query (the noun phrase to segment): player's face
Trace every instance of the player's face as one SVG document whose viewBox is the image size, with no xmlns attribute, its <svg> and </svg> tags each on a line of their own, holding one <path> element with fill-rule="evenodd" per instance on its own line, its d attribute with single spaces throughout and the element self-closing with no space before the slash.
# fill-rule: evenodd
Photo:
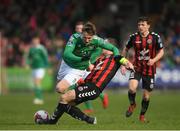
<svg viewBox="0 0 180 131">
<path fill-rule="evenodd" d="M 37 37 L 32 39 L 32 43 L 35 44 L 35 45 L 40 43 L 40 39 Z"/>
<path fill-rule="evenodd" d="M 83 41 L 87 44 L 89 44 L 93 37 L 94 36 L 89 34 L 86 32 L 81 33 L 83 34 Z"/>
<path fill-rule="evenodd" d="M 144 33 L 149 31 L 150 25 L 146 23 L 148 22 L 144 21 L 140 21 L 138 24 L 138 31 L 143 34 Z"/>
<path fill-rule="evenodd" d="M 76 25 L 75 30 L 76 32 L 81 33 L 82 33 L 83 25 Z"/>
</svg>

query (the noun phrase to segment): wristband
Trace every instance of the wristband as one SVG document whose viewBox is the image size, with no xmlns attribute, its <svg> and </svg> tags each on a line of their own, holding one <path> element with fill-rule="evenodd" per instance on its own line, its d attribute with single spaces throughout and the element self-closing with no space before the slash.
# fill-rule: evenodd
<svg viewBox="0 0 180 131">
<path fill-rule="evenodd" d="M 122 58 L 119 60 L 120 64 L 124 64 L 123 65 L 127 63 L 129 61 L 127 59 L 123 57 L 124 58 Z"/>
</svg>

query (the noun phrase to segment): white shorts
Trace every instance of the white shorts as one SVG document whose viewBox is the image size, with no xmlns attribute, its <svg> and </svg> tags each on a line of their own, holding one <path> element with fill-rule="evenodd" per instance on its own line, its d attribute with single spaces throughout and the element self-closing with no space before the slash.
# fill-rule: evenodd
<svg viewBox="0 0 180 131">
<path fill-rule="evenodd" d="M 75 69 L 67 65 L 64 61 L 63 59 L 62 61 L 58 72 L 57 79 L 58 81 L 62 81 L 60 80 L 64 79 L 71 85 L 75 84 L 79 79 L 84 77 L 84 76 L 87 72 L 88 71 L 84 70 Z"/>
<path fill-rule="evenodd" d="M 32 70 L 32 74 L 33 78 L 37 78 L 42 79 L 44 77 L 45 73 L 45 69 L 44 68 L 40 68 L 38 69 L 34 69 Z"/>
</svg>

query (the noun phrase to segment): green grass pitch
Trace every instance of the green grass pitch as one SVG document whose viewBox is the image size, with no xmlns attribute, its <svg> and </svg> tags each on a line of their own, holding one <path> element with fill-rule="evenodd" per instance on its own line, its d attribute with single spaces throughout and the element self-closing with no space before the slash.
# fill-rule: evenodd
<svg viewBox="0 0 180 131">
<path fill-rule="evenodd" d="M 58 125 L 38 125 L 34 123 L 34 119 L 33 117 L 34 113 L 38 110 L 43 109 L 48 111 L 51 115 L 57 103 L 58 93 L 44 93 L 45 100 L 45 104 L 40 106 L 32 104 L 33 95 L 30 93 L 17 93 L 0 96 L 0 130 L 48 130 L 46 129 L 53 130 L 136 130 L 154 130 L 152 129 L 160 130 L 158 129 L 165 130 L 176 130 L 180 129 L 180 98 L 179 91 L 174 92 L 170 91 L 160 92 L 153 92 L 150 103 L 150 106 L 146 116 L 150 123 L 141 123 L 138 121 L 138 117 L 140 109 L 141 97 L 142 93 L 140 92 L 137 93 L 137 107 L 133 115 L 129 118 L 125 118 L 125 112 L 128 106 L 127 93 L 119 93 L 120 91 L 113 92 L 108 90 L 109 98 L 109 106 L 107 110 L 102 108 L 100 99 L 97 99 L 92 103 L 95 109 L 95 113 L 91 115 L 97 117 L 97 125 L 91 125 L 81 121 L 76 120 L 66 114 L 59 120 Z M 84 105 L 82 103 L 79 108 L 84 109 Z"/>
</svg>

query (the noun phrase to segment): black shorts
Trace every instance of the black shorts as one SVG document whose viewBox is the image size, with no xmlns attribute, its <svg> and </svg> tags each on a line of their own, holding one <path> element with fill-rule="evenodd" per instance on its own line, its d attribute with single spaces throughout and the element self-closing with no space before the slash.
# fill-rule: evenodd
<svg viewBox="0 0 180 131">
<path fill-rule="evenodd" d="M 86 83 L 81 85 L 75 88 L 76 98 L 75 97 L 75 102 L 76 104 L 80 104 L 81 103 L 89 100 L 93 100 L 97 98 L 100 94 L 101 93 L 98 87 L 94 84 L 90 82 L 88 82 Z"/>
<path fill-rule="evenodd" d="M 155 86 L 154 81 L 154 76 L 150 76 L 144 75 L 138 72 L 135 72 L 131 71 L 130 75 L 129 80 L 134 79 L 138 80 L 139 82 L 141 78 L 142 80 L 142 88 L 148 90 L 148 91 L 152 91 Z"/>
</svg>

